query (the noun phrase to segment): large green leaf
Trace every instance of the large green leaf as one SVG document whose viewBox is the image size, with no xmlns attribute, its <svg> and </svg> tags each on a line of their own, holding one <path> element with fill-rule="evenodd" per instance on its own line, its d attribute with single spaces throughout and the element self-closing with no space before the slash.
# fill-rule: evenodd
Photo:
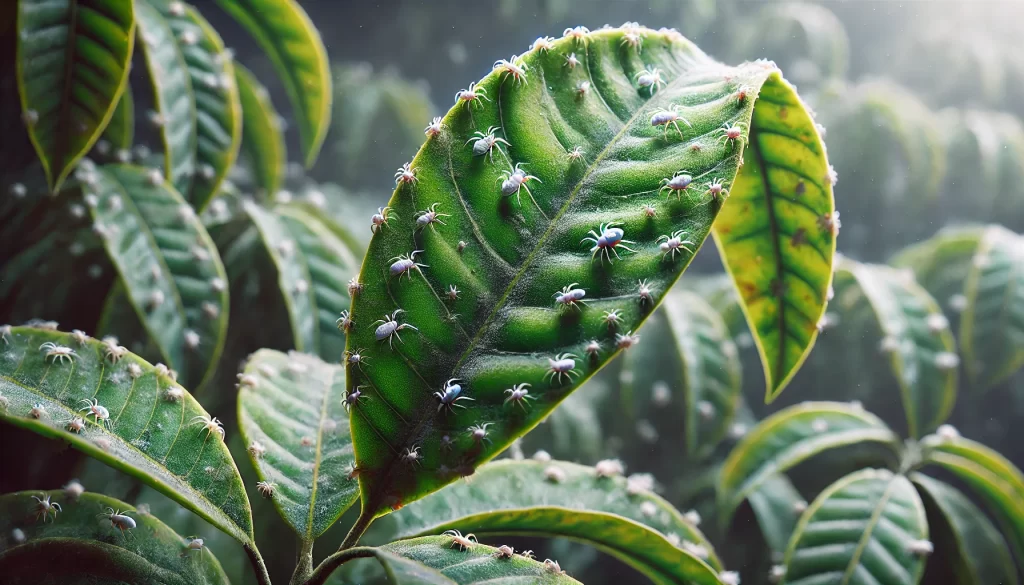
<svg viewBox="0 0 1024 585">
<path fill-rule="evenodd" d="M 899 439 L 879 418 L 854 405 L 831 402 L 806 402 L 778 412 L 764 420 L 735 447 L 724 464 L 719 478 L 718 499 L 724 522 L 728 521 L 737 506 L 774 476 L 826 450 L 864 442 L 876 442 L 899 448 Z"/>
<path fill-rule="evenodd" d="M 200 212 L 215 195 L 237 157 L 242 134 L 242 114 L 238 87 L 235 82 L 235 73 L 232 59 L 219 35 L 195 8 L 179 2 L 163 7 L 163 13 L 179 45 L 188 72 L 196 106 L 196 122 L 197 146 L 196 173 L 187 197 L 191 204 Z"/>
<path fill-rule="evenodd" d="M 188 541 L 153 516 L 138 511 L 128 504 L 99 494 L 87 493 L 76 496 L 61 490 L 16 492 L 0 496 L 0 572 L 6 585 L 17 585 L 118 583 L 184 585 L 209 585 L 230 583 L 216 558 L 209 550 L 201 550 L 188 554 Z M 62 508 L 49 523 L 35 519 L 38 508 L 37 499 L 46 499 Z M 108 509 L 131 519 L 135 526 L 121 534 L 109 519 L 96 517 L 110 513 Z M 21 542 L 13 535 L 18 530 Z"/>
<path fill-rule="evenodd" d="M 131 306 L 158 350 L 158 357 L 179 373 L 184 384 L 198 388 L 212 374 L 224 345 L 228 315 L 228 299 L 226 273 L 213 242 L 187 202 L 156 171 L 128 165 L 110 165 L 95 169 L 95 203 L 90 209 L 109 256 L 117 270 Z M 103 332 L 121 335 L 132 324 L 122 319 L 105 318 Z"/>
<path fill-rule="evenodd" d="M 332 94 L 330 73 L 326 51 L 317 30 L 296 0 L 216 0 L 219 5 L 239 21 L 252 35 L 274 64 L 292 103 L 297 119 L 307 168 L 315 162 L 330 124 Z"/>
<path fill-rule="evenodd" d="M 371 361 L 363 370 L 348 369 L 350 388 L 367 384 L 372 401 L 356 406 L 352 422 L 364 512 L 356 532 L 375 515 L 416 499 L 470 472 L 545 418 L 564 397 L 621 350 L 636 343 L 633 334 L 692 259 L 691 251 L 663 255 L 658 238 L 684 229 L 694 248 L 706 238 L 719 206 L 701 186 L 680 194 L 658 194 L 662 181 L 683 170 L 693 174 L 695 185 L 720 178 L 730 187 L 738 171 L 743 142 L 723 140 L 723 122 L 749 124 L 759 88 L 778 100 L 794 92 L 772 65 L 761 62 L 734 68 L 716 63 L 676 33 L 637 28 L 631 33 L 644 40 L 640 53 L 620 28 L 572 35 L 514 60 L 512 72 L 527 68 L 520 82 L 501 64 L 477 86 L 492 102 L 459 101 L 403 174 L 389 204 L 396 215 L 372 238 L 355 293 L 348 347 L 366 349 Z M 634 253 L 619 249 L 620 258 L 592 255 L 585 237 L 606 222 L 621 222 Z M 467 140 L 493 126 L 512 146 L 496 146 L 492 157 L 475 155 Z M 503 196 L 499 182 L 515 162 L 535 174 L 518 196 Z M 449 450 L 442 446 L 443 435 L 461 436 L 470 425 L 492 421 L 490 444 L 461 439 Z M 452 378 L 459 379 L 467 409 L 440 408 L 436 395 Z M 415 250 L 423 250 L 415 259 L 425 265 L 401 280 L 388 276 L 396 257 Z M 651 127 L 652 114 L 677 105 L 692 127 Z M 652 96 L 633 80 L 646 67 L 658 67 L 669 82 Z M 560 306 L 551 295 L 572 284 L 587 293 L 588 306 Z M 381 316 L 395 316 L 401 324 L 418 328 L 398 331 L 404 341 L 376 334 Z M 564 353 L 576 354 L 571 374 L 551 375 L 551 360 Z M 418 225 L 417 214 L 436 204 L 445 224 Z M 506 389 L 529 383 L 529 400 L 505 403 Z M 601 313 L 619 311 L 619 325 L 613 331 Z M 602 345 L 591 357 L 586 350 L 592 340 Z M 797 156 L 784 148 L 779 157 Z M 822 161 L 803 151 L 806 160 Z M 582 158 L 570 156 L 577 146 Z"/>
<path fill-rule="evenodd" d="M 126 86 L 124 91 L 119 99 L 111 119 L 103 133 L 101 139 L 107 142 L 106 147 L 112 151 L 131 148 L 134 136 L 134 120 L 135 112 L 133 94 L 130 86 Z M 96 148 L 99 150 L 99 141 Z"/>
<path fill-rule="evenodd" d="M 435 534 L 452 529 L 473 533 L 482 538 L 497 535 L 515 535 L 535 537 L 565 537 L 592 545 L 631 565 L 656 584 L 716 583 L 716 571 L 722 569 L 711 545 L 700 531 L 667 502 L 653 493 L 642 478 L 600 477 L 594 468 L 565 462 L 551 462 L 503 460 L 483 465 L 469 482 L 459 482 L 402 508 L 388 519 L 394 526 L 391 536 L 399 538 Z"/>
<path fill-rule="evenodd" d="M 1017 572 L 1005 540 L 980 509 L 958 490 L 952 486 L 919 473 L 914 473 L 910 477 L 924 496 L 926 508 L 937 511 L 934 520 L 930 519 L 930 530 L 937 544 L 938 553 L 949 559 L 954 569 L 956 582 L 965 585 L 987 583 L 997 583 L 1007 585 L 1016 585 L 1018 581 Z M 949 549 L 942 546 L 948 543 Z"/>
<path fill-rule="evenodd" d="M 147 483 L 252 548 L 253 539 L 251 513 L 242 481 L 220 434 L 206 431 L 197 417 L 209 416 L 187 391 L 177 384 L 164 368 L 155 367 L 127 352 L 116 361 L 117 348 L 85 337 L 39 329 L 15 327 L 0 346 L 0 390 L 7 407 L 0 411 L 0 420 L 65 441 L 80 450 Z M 85 400 L 94 400 L 109 413 L 109 425 L 97 424 L 92 417 L 78 433 L 72 430 L 75 418 L 86 418 Z M 61 358 L 57 352 L 74 353 Z"/>
<path fill-rule="evenodd" d="M 965 366 L 973 382 L 973 388 L 980 392 L 1003 381 L 1024 365 L 1024 238 L 998 226 L 993 226 L 986 229 L 982 236 L 964 286 L 967 303 L 960 322 L 960 336 Z"/>
<path fill-rule="evenodd" d="M 958 359 L 955 340 L 949 329 L 949 322 L 934 299 L 913 278 L 913 274 L 881 265 L 862 264 L 843 258 L 837 273 L 837 279 L 853 278 L 873 309 L 879 326 L 884 336 L 880 346 L 887 355 L 899 383 L 910 435 L 915 438 L 934 429 L 950 415 L 956 398 Z M 844 285 L 841 279 L 837 284 Z"/>
<path fill-rule="evenodd" d="M 181 193 L 188 193 L 196 170 L 197 154 L 197 110 L 196 99 L 189 69 L 182 51 L 184 40 L 176 38 L 174 31 L 163 15 L 146 0 L 133 0 L 136 10 L 139 36 L 145 57 L 153 92 L 156 114 L 155 119 L 160 131 L 162 141 L 165 171 L 171 184 Z"/>
<path fill-rule="evenodd" d="M 250 71 L 239 64 L 235 64 L 235 74 L 243 118 L 243 128 L 241 148 L 248 160 L 255 176 L 257 183 L 263 190 L 265 195 L 272 195 L 276 193 L 284 175 L 287 157 L 285 144 L 279 121 L 280 117 L 271 103 L 269 93 Z"/>
<path fill-rule="evenodd" d="M 239 378 L 238 415 L 240 429 L 249 449 L 249 454 L 261 480 L 273 487 L 264 488 L 287 523 L 307 542 L 311 542 L 329 528 L 358 497 L 354 460 L 344 396 L 344 369 L 340 366 L 325 363 L 313 356 L 293 352 L 289 354 L 263 349 L 251 356 Z"/>
<path fill-rule="evenodd" d="M 744 151 L 743 171 L 730 186 L 729 202 L 714 225 L 714 236 L 726 268 L 736 285 L 741 305 L 761 357 L 766 383 L 766 402 L 772 402 L 788 384 L 810 352 L 818 333 L 817 325 L 825 312 L 839 225 L 832 192 L 833 172 L 827 163 L 824 146 L 811 117 L 796 93 L 782 85 L 767 85 L 762 89 L 750 124 L 749 147 Z"/>
<path fill-rule="evenodd" d="M 996 519 L 1013 548 L 1018 563 L 1024 563 L 1024 505 L 1024 473 L 999 453 L 979 443 L 949 433 L 928 436 L 921 442 L 924 462 L 938 465 L 955 474 L 977 492 L 985 503 L 993 510 Z"/>
<path fill-rule="evenodd" d="M 886 470 L 867 469 L 844 477 L 827 488 L 810 506 L 798 525 L 786 554 L 784 583 L 791 585 L 805 585 L 827 583 L 841 585 L 914 585 L 920 580 L 930 544 L 925 509 L 912 483 L 904 475 L 896 475 Z"/>
<path fill-rule="evenodd" d="M 791 482 L 784 474 L 778 473 L 767 478 L 747 497 L 766 543 L 773 553 L 780 555 L 784 554 L 806 503 Z"/>
<path fill-rule="evenodd" d="M 132 3 L 121 0 L 20 0 L 17 4 L 17 77 L 23 115 L 30 139 L 39 157 L 51 191 L 56 192 L 77 162 L 97 140 L 113 115 L 120 97 L 125 89 L 134 44 L 135 16 Z"/>
</svg>

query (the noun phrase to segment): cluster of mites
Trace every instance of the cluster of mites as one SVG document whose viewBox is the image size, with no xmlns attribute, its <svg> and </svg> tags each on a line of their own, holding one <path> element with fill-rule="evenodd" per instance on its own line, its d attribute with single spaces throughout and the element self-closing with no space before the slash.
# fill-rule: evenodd
<svg viewBox="0 0 1024 585">
<path fill-rule="evenodd" d="M 64 425 L 68 431 L 79 434 L 84 430 L 89 421 L 108 430 L 113 429 L 109 409 L 104 406 L 95 398 L 80 400 L 82 408 L 78 411 L 84 416 L 74 416 Z M 44 359 L 56 364 L 70 363 L 80 355 L 71 347 L 49 341 L 40 345 L 38 350 L 43 352 Z M 184 397 L 185 391 L 176 382 L 177 373 L 163 364 L 157 364 L 153 369 L 158 379 L 166 379 L 172 383 L 163 392 L 164 399 L 170 402 L 178 402 Z M 194 416 L 190 424 L 200 426 L 200 433 L 206 431 L 208 436 L 215 435 L 224 440 L 224 430 L 219 420 L 206 414 Z M 128 352 L 127 348 L 119 345 L 116 337 L 108 336 L 102 340 L 104 359 L 116 365 Z M 28 413 L 29 417 L 40 420 L 50 415 L 43 403 L 35 403 Z M 132 362 L 127 365 L 126 372 L 133 381 L 139 378 L 146 373 L 138 363 Z M 83 331 L 74 330 L 71 335 L 79 346 L 85 345 L 91 339 Z M 2 325 L 0 329 L 0 340 L 6 345 L 10 343 L 9 339 L 12 329 L 10 325 Z M 109 440 L 101 437 L 96 443 L 105 450 L 109 450 Z M 7 409 L 8 399 L 0 394 L 0 408 Z M 56 330 L 56 323 L 51 329 Z"/>
<path fill-rule="evenodd" d="M 128 515 L 130 511 L 123 512 L 108 506 L 105 512 L 96 515 L 97 517 L 110 523 L 110 527 L 119 531 L 124 539 L 131 538 L 131 531 L 137 527 L 137 521 Z M 31 495 L 32 501 L 31 506 L 36 521 L 42 520 L 45 525 L 47 519 L 56 524 L 58 515 L 64 510 L 59 503 L 51 501 L 50 495 L 44 493 L 41 497 Z M 72 480 L 62 489 L 67 502 L 77 503 L 86 490 L 78 480 Z M 204 549 L 204 539 L 195 537 L 188 537 L 185 542 L 182 557 L 193 551 L 197 551 L 201 553 Z M 27 538 L 21 529 L 15 528 L 12 532 L 13 541 L 17 544 L 23 544 Z M 141 504 L 136 513 L 143 516 L 149 512 Z"/>
</svg>

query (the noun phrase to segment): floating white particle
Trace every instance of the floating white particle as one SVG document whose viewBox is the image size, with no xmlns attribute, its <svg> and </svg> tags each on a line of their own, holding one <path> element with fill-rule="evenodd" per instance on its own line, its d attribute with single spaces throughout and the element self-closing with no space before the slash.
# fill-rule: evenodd
<svg viewBox="0 0 1024 585">
<path fill-rule="evenodd" d="M 653 518 L 657 514 L 658 510 L 657 506 L 649 500 L 646 500 L 640 504 L 640 512 L 643 517 L 648 518 Z"/>
</svg>

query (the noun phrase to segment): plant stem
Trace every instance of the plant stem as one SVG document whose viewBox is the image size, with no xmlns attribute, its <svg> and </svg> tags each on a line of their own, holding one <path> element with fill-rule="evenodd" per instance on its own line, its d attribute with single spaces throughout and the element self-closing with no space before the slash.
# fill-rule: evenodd
<svg viewBox="0 0 1024 585">
<path fill-rule="evenodd" d="M 359 539 L 374 520 L 373 512 L 369 512 L 364 508 L 342 543 L 338 550 L 340 552 L 353 547 L 357 544 Z"/>
<path fill-rule="evenodd" d="M 312 561 L 313 541 L 302 538 L 299 538 L 299 551 L 297 555 L 296 567 L 290 581 L 290 585 L 299 585 L 308 579 L 313 570 Z"/>
<path fill-rule="evenodd" d="M 243 547 L 250 560 L 255 574 L 258 585 L 272 585 L 271 581 L 264 562 L 258 550 L 256 549 L 254 544 L 244 543 Z"/>
<path fill-rule="evenodd" d="M 357 558 L 367 558 L 375 556 L 375 549 L 372 547 L 355 547 L 337 552 L 328 557 L 314 570 L 309 578 L 303 585 L 323 585 L 331 574 L 341 565 L 350 560 Z"/>
</svg>

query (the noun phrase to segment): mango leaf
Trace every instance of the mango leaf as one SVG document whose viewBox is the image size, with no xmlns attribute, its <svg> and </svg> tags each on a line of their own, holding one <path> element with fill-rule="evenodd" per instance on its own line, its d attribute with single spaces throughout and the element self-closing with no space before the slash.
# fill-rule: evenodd
<svg viewBox="0 0 1024 585">
<path fill-rule="evenodd" d="M 56 193 L 77 162 L 96 142 L 112 117 L 119 99 L 125 88 L 134 44 L 135 16 L 132 3 L 119 0 L 26 0 L 17 2 L 17 78 L 23 117 L 29 137 L 42 165 L 50 191 Z"/>
<path fill-rule="evenodd" d="M 880 343 L 881 351 L 888 354 L 893 371 L 899 383 L 910 436 L 916 438 L 934 429 L 949 416 L 956 399 L 958 358 L 955 340 L 949 329 L 949 322 L 934 299 L 914 281 L 913 274 L 881 265 L 862 264 L 843 258 L 837 270 L 838 285 L 844 286 L 842 279 L 853 278 L 870 304 L 884 337 Z"/>
<path fill-rule="evenodd" d="M 897 268 L 910 268 L 914 272 L 917 282 L 945 307 L 951 318 L 965 309 L 964 284 L 980 239 L 984 230 L 982 226 L 952 226 L 944 228 L 931 238 L 903 249 L 891 258 L 888 264 Z"/>
<path fill-rule="evenodd" d="M 791 540 L 785 559 L 786 574 L 783 583 L 790 584 L 819 583 L 848 583 L 852 585 L 915 585 L 922 578 L 927 550 L 915 551 L 915 547 L 927 547 L 928 528 L 924 506 L 912 483 L 904 475 L 895 475 L 887 470 L 866 469 L 846 476 L 828 487 L 810 506 L 801 519 Z"/>
<path fill-rule="evenodd" d="M 126 86 L 118 101 L 110 121 L 100 139 L 107 142 L 105 147 L 111 150 L 130 149 L 133 143 L 134 131 L 134 120 L 135 112 L 133 94 L 130 86 Z M 97 141 L 97 151 L 101 143 Z"/>
<path fill-rule="evenodd" d="M 782 472 L 766 478 L 758 488 L 747 497 L 766 543 L 773 553 L 783 556 L 806 503 L 788 478 Z"/>
<path fill-rule="evenodd" d="M 164 179 L 159 171 L 128 165 L 110 165 L 96 168 L 90 189 L 95 190 L 90 208 L 95 226 L 119 275 L 131 306 L 158 350 L 158 357 L 180 373 L 183 383 L 200 387 L 212 374 L 223 347 L 227 328 L 228 299 L 226 273 L 213 242 L 187 202 Z M 104 318 L 100 321 L 110 325 L 103 332 L 130 338 L 120 332 L 132 325 L 123 319 Z"/>
<path fill-rule="evenodd" d="M 986 229 L 982 236 L 964 286 L 967 304 L 961 318 L 960 335 L 965 366 L 977 392 L 981 392 L 1005 380 L 1024 365 L 1024 238 L 999 226 L 993 226 Z"/>
<path fill-rule="evenodd" d="M 196 127 L 197 143 L 196 174 L 187 198 L 197 211 L 201 211 L 216 194 L 237 156 L 242 134 L 242 117 L 240 99 L 232 59 L 219 35 L 195 8 L 179 3 L 161 7 L 175 38 L 179 40 L 181 53 L 188 72 L 196 106 Z"/>
<path fill-rule="evenodd" d="M 1024 508 L 1020 505 L 1024 500 L 1024 474 L 1007 459 L 995 451 L 975 441 L 946 433 L 942 435 L 931 435 L 921 441 L 924 463 L 936 464 L 955 474 L 980 495 L 982 500 L 993 512 L 1009 542 L 1019 563 L 1024 563 Z"/>
<path fill-rule="evenodd" d="M 78 584 L 105 582 L 181 585 L 209 585 L 229 583 L 216 557 L 207 549 L 190 554 L 186 547 L 189 541 L 176 533 L 155 517 L 140 512 L 124 502 L 94 493 L 75 494 L 60 490 L 9 493 L 0 497 L 0 567 L 7 585 L 47 583 Z M 121 533 L 107 517 L 97 520 L 97 516 L 109 514 L 111 510 L 131 519 L 135 526 Z M 38 499 L 46 500 L 61 507 L 61 511 L 49 516 L 50 522 L 36 516 L 39 509 Z"/>
<path fill-rule="evenodd" d="M 1013 560 L 1005 540 L 980 509 L 958 490 L 952 486 L 919 473 L 915 473 L 910 476 L 923 496 L 926 509 L 934 512 L 929 515 L 929 523 L 938 555 L 951 560 L 957 582 L 965 585 L 977 583 L 999 583 L 1007 585 L 1015 585 L 1019 582 Z"/>
<path fill-rule="evenodd" d="M 517 535 L 535 537 L 565 537 L 592 545 L 627 563 L 656 583 L 672 584 L 693 583 L 716 583 L 716 571 L 722 568 L 711 544 L 698 529 L 666 501 L 650 491 L 652 486 L 643 478 L 601 477 L 594 468 L 561 461 L 546 462 L 502 460 L 483 465 L 469 482 L 459 482 L 402 508 L 389 518 L 394 528 L 389 536 L 399 538 L 437 534 L 453 528 L 482 538 L 500 535 Z"/>
<path fill-rule="evenodd" d="M 190 509 L 248 547 L 253 547 L 252 520 L 248 501 L 241 479 L 221 436 L 215 431 L 209 432 L 198 419 L 210 417 L 192 396 L 174 381 L 166 368 L 154 367 L 119 347 L 82 336 L 26 327 L 14 327 L 0 345 L 0 393 L 3 397 L 0 420 L 70 443 L 73 447 L 141 480 Z M 86 401 L 94 401 L 97 415 L 90 414 Z"/>
<path fill-rule="evenodd" d="M 330 124 L 332 96 L 331 78 L 326 51 L 316 28 L 296 0 L 216 0 L 217 4 L 234 17 L 254 38 L 271 59 L 284 85 L 296 114 L 306 166 L 310 167 L 315 162 Z"/>
<path fill-rule="evenodd" d="M 807 402 L 782 410 L 765 419 L 747 435 L 733 450 L 723 465 L 719 480 L 718 495 L 719 505 L 723 518 L 723 524 L 727 524 L 737 506 L 774 476 L 826 450 L 863 442 L 883 443 L 898 451 L 900 440 L 879 418 L 857 406 L 834 402 Z"/>
<path fill-rule="evenodd" d="M 139 34 L 152 87 L 156 112 L 151 121 L 159 127 L 163 146 L 165 173 L 176 190 L 187 194 L 196 170 L 197 154 L 197 112 L 196 99 L 189 69 L 181 48 L 185 41 L 176 37 L 167 19 L 146 0 L 134 0 L 139 28 Z"/>
<path fill-rule="evenodd" d="M 274 108 L 267 90 L 247 68 L 235 63 L 235 77 L 240 99 L 243 119 L 243 127 L 241 148 L 247 157 L 258 184 L 263 190 L 265 195 L 272 195 L 277 192 L 284 175 L 287 157 L 284 136 L 280 127 L 280 117 Z"/>
<path fill-rule="evenodd" d="M 705 184 L 719 178 L 731 188 L 759 88 L 780 100 L 794 92 L 772 65 L 761 62 L 734 68 L 718 64 L 677 33 L 637 28 L 575 33 L 497 67 L 469 93 L 464 92 L 410 165 L 397 174 L 391 219 L 372 238 L 354 294 L 348 349 L 363 348 L 371 361 L 363 370 L 348 369 L 349 388 L 364 386 L 371 400 L 357 405 L 352 420 L 364 513 L 353 535 L 375 516 L 414 500 L 468 474 L 545 418 L 557 404 L 618 352 L 637 343 L 635 332 L 689 263 L 692 252 L 675 247 L 687 238 L 693 251 L 706 238 L 721 201 L 715 202 Z M 591 249 L 588 232 L 607 243 L 620 237 L 607 223 L 621 223 L 628 249 Z M 659 68 L 668 83 L 655 91 L 634 80 L 647 68 Z M 470 425 L 491 422 L 491 443 L 473 443 L 464 432 Z M 465 143 L 492 127 L 509 144 Z M 679 108 L 680 126 L 653 127 L 670 107 Z M 724 133 L 723 123 L 740 123 L 742 130 L 733 142 Z M 444 435 L 460 437 L 452 449 L 441 444 Z M 617 328 L 610 330 L 605 312 L 616 314 Z M 515 174 L 513 163 L 536 175 Z M 665 181 L 686 189 L 673 193 Z M 825 165 L 803 150 L 801 156 Z M 791 115 L 800 120 L 798 101 Z M 797 156 L 785 148 L 778 156 Z"/>
<path fill-rule="evenodd" d="M 826 160 L 825 149 L 812 118 L 794 91 L 778 84 L 763 87 L 750 123 L 749 146 L 744 152 L 743 171 L 730 186 L 729 203 L 714 224 L 714 236 L 724 264 L 734 282 L 762 362 L 766 383 L 765 403 L 771 403 L 783 390 L 807 357 L 818 334 L 817 325 L 825 311 L 839 226 L 832 190 L 834 175 Z"/>
<path fill-rule="evenodd" d="M 250 456 L 260 479 L 271 486 L 265 489 L 286 522 L 307 542 L 311 542 L 329 528 L 359 496 L 354 474 L 354 460 L 344 397 L 344 369 L 340 366 L 325 363 L 313 356 L 296 353 L 287 354 L 265 349 L 257 352 L 249 359 L 240 378 L 240 391 L 238 395 L 238 413 L 240 429 L 249 449 Z"/>
</svg>

